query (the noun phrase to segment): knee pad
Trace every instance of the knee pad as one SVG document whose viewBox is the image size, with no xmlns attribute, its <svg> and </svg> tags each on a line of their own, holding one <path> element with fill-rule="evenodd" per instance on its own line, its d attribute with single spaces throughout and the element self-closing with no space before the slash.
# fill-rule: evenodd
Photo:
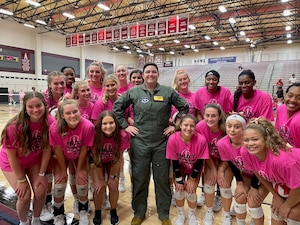
<svg viewBox="0 0 300 225">
<path fill-rule="evenodd" d="M 232 198 L 233 195 L 232 194 L 231 188 L 220 188 L 220 190 L 221 196 L 227 199 L 228 199 Z"/>
<path fill-rule="evenodd" d="M 265 215 L 264 214 L 262 207 L 260 206 L 261 207 L 253 208 L 248 207 L 249 212 L 252 217 L 252 218 L 257 219 L 261 218 Z"/>
<path fill-rule="evenodd" d="M 53 181 L 53 174 L 46 174 L 46 175 L 48 182 L 48 183 L 52 183 Z"/>
<path fill-rule="evenodd" d="M 213 194 L 215 191 L 215 186 L 207 185 L 209 184 L 204 184 L 204 193 L 209 194 Z"/>
<path fill-rule="evenodd" d="M 62 184 L 54 184 L 54 191 L 53 189 L 54 193 L 54 197 L 56 198 L 60 198 L 64 197 L 65 192 L 66 188 L 67 183 L 66 185 L 66 183 Z"/>
<path fill-rule="evenodd" d="M 185 197 L 189 202 L 193 203 L 197 201 L 197 197 L 196 193 L 188 194 L 190 193 L 185 192 Z"/>
<path fill-rule="evenodd" d="M 234 207 L 236 213 L 238 214 L 242 214 L 246 213 L 246 204 L 240 204 L 235 202 Z"/>
<path fill-rule="evenodd" d="M 128 170 L 130 177 L 132 177 L 132 167 L 131 163 L 129 163 Z"/>
<path fill-rule="evenodd" d="M 76 184 L 76 188 L 78 196 L 87 196 L 88 194 L 88 184 L 82 185 L 80 185 Z"/>
<path fill-rule="evenodd" d="M 271 209 L 271 218 L 277 221 L 283 221 L 283 218 L 279 215 L 276 216 L 272 211 Z"/>
<path fill-rule="evenodd" d="M 69 181 L 70 185 L 76 185 L 76 179 L 75 175 L 69 175 Z"/>
<path fill-rule="evenodd" d="M 287 225 L 300 225 L 300 221 L 296 221 L 288 218 L 287 221 Z"/>
<path fill-rule="evenodd" d="M 175 199 L 178 200 L 183 200 L 185 198 L 185 194 L 186 193 L 182 192 L 175 191 L 174 194 Z"/>
</svg>

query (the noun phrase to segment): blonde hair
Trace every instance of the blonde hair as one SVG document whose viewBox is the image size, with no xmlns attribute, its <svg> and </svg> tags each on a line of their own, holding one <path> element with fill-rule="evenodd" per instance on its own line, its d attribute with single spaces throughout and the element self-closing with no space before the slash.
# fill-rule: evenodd
<svg viewBox="0 0 300 225">
<path fill-rule="evenodd" d="M 88 80 L 81 80 L 83 81 L 79 81 L 75 82 L 74 86 L 72 90 L 72 94 L 71 98 L 74 99 L 78 99 L 78 95 L 77 97 L 79 89 L 82 85 L 87 85 L 89 86 L 88 82 L 86 81 Z"/>
<path fill-rule="evenodd" d="M 187 77 L 190 83 L 190 79 L 188 74 L 186 70 L 184 69 L 177 69 L 175 72 L 172 83 L 172 88 L 176 90 L 177 92 L 178 90 L 178 76 L 181 75 L 187 75 Z"/>
<path fill-rule="evenodd" d="M 53 71 L 49 73 L 47 78 L 48 90 L 48 98 L 49 96 L 50 105 L 47 107 L 51 108 L 53 105 L 53 96 L 52 89 L 48 86 L 51 84 L 53 76 L 54 77 L 62 76 L 66 84 L 66 77 L 62 72 L 58 71 Z"/>
<path fill-rule="evenodd" d="M 79 110 L 78 102 L 76 100 L 72 99 L 62 99 L 62 100 L 58 105 L 58 112 L 56 116 L 57 116 L 58 132 L 63 136 L 67 134 L 67 130 L 68 126 L 67 123 L 63 117 L 64 110 L 64 106 L 74 104 L 78 109 Z"/>
<path fill-rule="evenodd" d="M 87 74 L 86 72 L 87 77 L 89 77 L 89 73 L 91 65 L 92 66 L 96 66 L 100 68 L 100 71 L 102 76 L 100 80 L 100 83 L 102 86 L 104 77 L 106 74 L 106 70 L 104 68 L 102 63 L 100 62 L 95 62 L 97 61 L 90 63 L 88 67 L 87 68 Z"/>
<path fill-rule="evenodd" d="M 105 85 L 106 81 L 111 80 L 116 83 L 117 86 L 119 86 L 119 82 L 117 77 L 113 74 L 108 74 L 110 75 L 106 75 L 104 78 L 103 83 L 103 88 Z M 104 104 L 107 104 L 108 99 L 108 95 L 106 91 L 105 91 L 102 97 L 102 100 Z"/>
</svg>

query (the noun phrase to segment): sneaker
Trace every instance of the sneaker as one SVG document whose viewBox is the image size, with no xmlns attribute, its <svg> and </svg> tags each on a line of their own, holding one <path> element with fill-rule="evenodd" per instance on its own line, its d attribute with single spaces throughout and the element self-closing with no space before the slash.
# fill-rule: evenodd
<svg viewBox="0 0 300 225">
<path fill-rule="evenodd" d="M 189 212 L 188 216 L 189 222 L 188 224 L 191 225 L 199 225 L 198 221 L 197 220 L 196 216 L 194 212 Z"/>
<path fill-rule="evenodd" d="M 83 210 L 79 212 L 79 225 L 88 225 L 89 223 L 89 213 L 87 211 Z"/>
<path fill-rule="evenodd" d="M 163 219 L 165 220 L 161 220 L 161 224 L 164 225 L 172 225 L 171 221 L 169 220 L 171 219 Z"/>
<path fill-rule="evenodd" d="M 73 205 L 73 209 L 74 213 L 78 213 L 77 214 L 79 213 L 79 208 L 78 210 L 79 204 L 79 200 L 78 199 L 74 199 Z"/>
<path fill-rule="evenodd" d="M 41 221 L 39 220 L 32 220 L 31 223 L 31 225 L 41 225 Z"/>
<path fill-rule="evenodd" d="M 204 225 L 213 225 L 214 223 L 214 216 L 212 212 L 210 213 L 211 212 L 206 212 L 203 222 Z"/>
<path fill-rule="evenodd" d="M 231 216 L 223 215 L 222 220 L 222 225 L 232 225 L 232 221 Z"/>
<path fill-rule="evenodd" d="M 101 210 L 96 210 L 94 215 L 93 222 L 94 225 L 101 225 L 102 223 Z"/>
<path fill-rule="evenodd" d="M 139 218 L 141 217 L 133 217 L 132 222 L 131 220 L 131 225 L 141 225 L 145 218 L 146 217 Z"/>
<path fill-rule="evenodd" d="M 119 217 L 116 215 L 112 216 L 111 217 L 111 225 L 115 225 L 119 224 Z"/>
<path fill-rule="evenodd" d="M 184 212 L 178 212 L 178 213 L 177 217 L 175 221 L 175 225 L 184 225 L 185 221 L 185 217 Z"/>
<path fill-rule="evenodd" d="M 58 215 L 54 217 L 54 221 L 53 224 L 58 225 L 65 225 L 65 216 L 63 215 Z"/>
<path fill-rule="evenodd" d="M 222 207 L 222 203 L 221 198 L 220 196 L 215 196 L 213 204 L 213 211 L 215 212 L 219 212 L 220 211 Z"/>
<path fill-rule="evenodd" d="M 197 206 L 201 207 L 205 205 L 205 197 L 203 191 L 199 197 L 198 196 L 197 202 Z"/>
<path fill-rule="evenodd" d="M 44 205 L 40 215 L 40 220 L 46 222 L 46 221 L 50 221 L 54 219 L 54 217 L 52 211 L 52 204 L 50 203 L 46 204 L 48 205 Z"/>
<path fill-rule="evenodd" d="M 124 193 L 126 190 L 125 182 L 125 178 L 120 178 L 119 183 L 119 184 L 118 188 L 120 193 Z"/>
<path fill-rule="evenodd" d="M 108 195 L 107 197 L 106 193 L 103 199 L 102 205 L 102 209 L 107 210 L 111 209 L 110 208 L 110 203 L 108 199 Z"/>
</svg>

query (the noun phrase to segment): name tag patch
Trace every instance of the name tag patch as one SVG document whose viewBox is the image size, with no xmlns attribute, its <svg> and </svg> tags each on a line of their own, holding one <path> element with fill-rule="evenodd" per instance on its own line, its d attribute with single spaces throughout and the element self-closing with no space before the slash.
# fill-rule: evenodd
<svg viewBox="0 0 300 225">
<path fill-rule="evenodd" d="M 160 102 L 164 101 L 164 100 L 163 96 L 154 96 L 154 101 L 160 101 Z"/>
</svg>

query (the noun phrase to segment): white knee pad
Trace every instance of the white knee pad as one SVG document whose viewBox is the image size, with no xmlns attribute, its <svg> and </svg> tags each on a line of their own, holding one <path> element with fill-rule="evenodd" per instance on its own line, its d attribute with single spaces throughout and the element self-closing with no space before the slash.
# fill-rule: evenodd
<svg viewBox="0 0 300 225">
<path fill-rule="evenodd" d="M 65 183 L 63 184 L 54 184 L 54 191 L 53 189 L 54 193 L 54 197 L 57 198 L 61 198 L 63 197 L 65 193 L 66 187 L 67 184 Z"/>
<path fill-rule="evenodd" d="M 300 221 L 296 221 L 288 218 L 287 221 L 287 225 L 300 225 Z"/>
<path fill-rule="evenodd" d="M 82 185 L 80 185 L 76 184 L 76 188 L 78 196 L 87 196 L 88 194 L 88 184 Z"/>
<path fill-rule="evenodd" d="M 197 197 L 196 193 L 188 194 L 190 193 L 185 192 L 185 197 L 189 202 L 193 203 L 197 201 Z"/>
<path fill-rule="evenodd" d="M 204 184 L 204 193 L 209 194 L 213 194 L 215 191 L 215 186 L 207 185 L 209 184 Z"/>
<path fill-rule="evenodd" d="M 252 217 L 252 218 L 257 219 L 261 218 L 265 215 L 264 214 L 262 207 L 260 206 L 261 207 L 253 208 L 248 207 L 249 212 Z"/>
<path fill-rule="evenodd" d="M 46 175 L 48 182 L 48 183 L 52 183 L 53 181 L 53 174 L 46 174 Z"/>
<path fill-rule="evenodd" d="M 175 191 L 174 194 L 174 198 L 177 200 L 183 200 L 185 198 L 185 194 L 186 193 L 182 192 Z"/>
<path fill-rule="evenodd" d="M 68 178 L 69 176 L 69 181 L 70 185 L 76 185 L 76 176 L 74 175 L 69 175 Z"/>
<path fill-rule="evenodd" d="M 246 213 L 246 204 L 240 204 L 235 202 L 234 207 L 236 213 L 238 214 L 242 214 Z"/>
<path fill-rule="evenodd" d="M 131 163 L 129 163 L 128 170 L 130 177 L 132 177 L 132 167 Z"/>
<path fill-rule="evenodd" d="M 228 199 L 232 198 L 233 195 L 232 194 L 231 188 L 220 188 L 220 190 L 221 196 L 227 199 Z"/>
</svg>

